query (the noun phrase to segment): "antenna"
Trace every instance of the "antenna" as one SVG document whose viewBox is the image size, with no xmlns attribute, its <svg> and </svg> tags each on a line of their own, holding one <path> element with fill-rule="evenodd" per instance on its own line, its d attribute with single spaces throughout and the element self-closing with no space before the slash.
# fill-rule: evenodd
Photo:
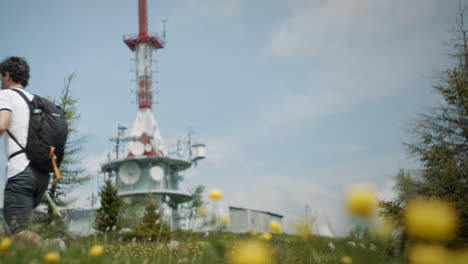
<svg viewBox="0 0 468 264">
<path fill-rule="evenodd" d="M 119 156 L 119 151 L 120 137 L 124 136 L 125 134 L 125 129 L 126 131 L 127 127 L 123 126 L 119 123 L 118 124 L 118 129 L 117 136 L 118 137 L 114 138 L 116 142 L 115 148 L 116 156 L 117 160 Z"/>
<path fill-rule="evenodd" d="M 139 22 L 139 31 L 138 35 L 131 35 L 123 36 L 124 42 L 129 48 L 131 51 L 135 52 L 136 70 L 136 75 L 138 90 L 138 109 L 152 108 L 152 68 L 151 61 L 152 55 L 152 50 L 162 49 L 164 46 L 164 40 L 160 39 L 156 34 L 149 33 L 147 19 L 147 0 L 138 0 Z"/>
<path fill-rule="evenodd" d="M 189 152 L 189 159 L 191 162 L 192 158 L 192 147 L 191 149 L 192 141 L 192 136 L 194 133 L 192 129 L 190 127 L 188 134 L 188 141 L 187 141 Z"/>
<path fill-rule="evenodd" d="M 177 148 L 176 152 L 178 157 L 182 157 L 184 154 L 184 150 L 182 148 L 182 142 L 180 138 L 177 141 Z"/>
<path fill-rule="evenodd" d="M 162 39 L 164 44 L 168 43 L 167 42 L 166 37 L 166 25 L 167 19 L 164 19 L 162 20 L 163 26 Z"/>
</svg>

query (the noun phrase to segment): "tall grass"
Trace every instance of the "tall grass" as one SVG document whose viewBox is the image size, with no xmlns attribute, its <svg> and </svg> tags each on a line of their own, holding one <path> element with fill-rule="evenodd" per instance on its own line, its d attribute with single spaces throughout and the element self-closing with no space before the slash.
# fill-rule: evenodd
<svg viewBox="0 0 468 264">
<path fill-rule="evenodd" d="M 135 240 L 131 241 L 119 241 L 118 237 L 111 239 L 107 238 L 106 244 L 103 236 L 80 237 L 66 241 L 67 249 L 62 251 L 52 245 L 37 247 L 14 241 L 11 248 L 0 253 L 0 263 L 44 263 L 44 257 L 47 252 L 54 251 L 60 251 L 60 263 L 133 263 L 228 263 L 228 255 L 233 249 L 234 241 L 242 241 L 253 237 L 249 234 L 237 234 L 222 232 L 215 232 L 206 237 L 203 233 L 173 232 L 172 242 L 158 243 L 154 241 Z M 273 236 L 272 240 L 264 242 L 270 245 L 273 257 L 276 263 L 340 263 L 340 257 L 350 256 L 354 263 L 402 263 L 402 259 L 390 257 L 384 254 L 381 248 L 372 250 L 359 247 L 352 247 L 345 244 L 350 238 L 331 238 L 315 236 L 306 237 L 281 234 Z M 97 243 L 104 244 L 105 252 L 102 256 L 94 257 L 88 256 L 88 248 Z M 333 243 L 337 249 L 331 250 L 328 245 L 329 241 Z"/>
</svg>

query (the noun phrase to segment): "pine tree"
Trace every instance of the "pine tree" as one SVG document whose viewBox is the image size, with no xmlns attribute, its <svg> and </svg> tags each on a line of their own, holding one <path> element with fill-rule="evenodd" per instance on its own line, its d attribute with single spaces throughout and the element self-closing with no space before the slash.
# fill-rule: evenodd
<svg viewBox="0 0 468 264">
<path fill-rule="evenodd" d="M 194 217 L 196 213 L 196 212 L 200 207 L 204 205 L 203 197 L 202 196 L 205 189 L 206 188 L 202 185 L 198 185 L 195 189 L 191 190 L 190 189 L 191 199 L 184 208 L 188 210 L 188 214 L 189 228 L 192 229 L 194 224 Z"/>
<path fill-rule="evenodd" d="M 460 245 L 468 245 L 468 139 L 468 38 L 467 31 L 464 25 L 464 11 L 461 8 L 457 22 L 456 38 L 453 43 L 454 53 L 450 55 L 455 59 L 454 66 L 445 71 L 438 84 L 434 85 L 435 90 L 444 101 L 440 106 L 432 108 L 429 112 L 423 114 L 411 130 L 417 141 L 406 144 L 410 152 L 420 160 L 424 166 L 421 178 L 415 180 L 419 186 L 417 191 L 421 195 L 443 199 L 451 203 L 459 213 L 461 226 L 455 244 Z"/>
<path fill-rule="evenodd" d="M 402 222 L 402 212 L 406 202 L 411 200 L 415 198 L 420 194 L 424 192 L 423 186 L 419 183 L 418 179 L 411 175 L 409 171 L 407 171 L 400 169 L 398 173 L 395 177 L 395 184 L 394 188 L 396 192 L 397 196 L 394 201 L 379 201 L 378 207 L 382 209 L 379 213 L 379 215 L 385 218 L 389 221 L 392 221 L 396 225 L 400 225 Z"/>
<path fill-rule="evenodd" d="M 101 200 L 101 207 L 99 208 L 93 225 L 94 229 L 104 233 L 115 229 L 113 227 L 117 228 L 117 220 L 122 200 L 117 194 L 117 189 L 111 181 L 112 180 L 107 180 L 102 188 L 99 193 Z"/>
<path fill-rule="evenodd" d="M 160 240 L 158 241 L 168 240 L 170 236 L 170 229 L 167 223 L 163 219 L 159 208 L 158 203 L 154 196 L 150 194 L 146 197 L 145 202 L 145 209 L 143 217 L 140 225 L 137 225 L 136 231 L 141 235 L 146 235 L 144 236 L 149 237 L 153 240 Z"/>
<path fill-rule="evenodd" d="M 71 81 L 77 76 L 73 72 L 64 80 L 64 87 L 61 92 L 61 96 L 57 99 L 49 99 L 53 102 L 61 107 L 65 111 L 68 127 L 68 138 L 65 147 L 64 155 L 60 169 L 62 175 L 62 179 L 58 180 L 54 177 L 48 191 L 49 196 L 58 207 L 66 207 L 72 203 L 73 199 L 67 196 L 77 185 L 81 185 L 90 180 L 90 176 L 84 175 L 85 170 L 81 165 L 81 158 L 78 154 L 83 150 L 84 138 L 77 136 L 77 131 L 76 124 L 80 117 L 78 110 L 78 100 L 71 96 Z M 52 207 L 45 199 L 43 203 L 46 207 L 46 212 L 38 212 L 35 216 L 40 223 L 38 226 L 40 232 L 47 236 L 66 235 L 68 227 L 65 219 L 55 214 Z"/>
</svg>

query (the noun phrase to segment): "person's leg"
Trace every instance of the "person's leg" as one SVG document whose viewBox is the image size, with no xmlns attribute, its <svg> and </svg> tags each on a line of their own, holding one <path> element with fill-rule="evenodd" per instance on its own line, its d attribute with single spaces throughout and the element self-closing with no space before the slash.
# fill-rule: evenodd
<svg viewBox="0 0 468 264">
<path fill-rule="evenodd" d="M 32 211 L 34 202 L 33 195 L 33 187 L 35 180 L 31 169 L 28 166 L 24 171 L 14 176 L 9 178 L 5 187 L 4 198 L 4 216 L 12 234 L 14 234 L 26 229 L 29 218 Z"/>
<path fill-rule="evenodd" d="M 35 208 L 39 205 L 43 198 L 45 193 L 47 190 L 50 179 L 50 174 L 46 172 L 43 172 L 31 166 L 30 166 L 36 180 L 36 183 L 34 187 L 33 208 Z"/>
</svg>

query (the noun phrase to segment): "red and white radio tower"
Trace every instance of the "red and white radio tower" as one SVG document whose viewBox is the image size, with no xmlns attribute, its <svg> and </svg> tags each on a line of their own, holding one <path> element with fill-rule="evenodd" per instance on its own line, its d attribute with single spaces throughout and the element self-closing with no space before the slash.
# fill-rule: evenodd
<svg viewBox="0 0 468 264">
<path fill-rule="evenodd" d="M 159 38 L 156 33 L 148 33 L 147 12 L 147 7 L 146 0 L 138 0 L 139 4 L 139 34 L 131 36 L 124 36 L 124 41 L 131 50 L 135 52 L 136 60 L 136 78 L 138 86 L 138 110 L 136 119 L 131 132 L 131 136 L 139 139 L 128 143 L 127 156 L 155 155 L 164 156 L 165 154 L 163 144 L 157 124 L 152 112 L 152 51 L 163 48 L 165 42 Z"/>
</svg>

